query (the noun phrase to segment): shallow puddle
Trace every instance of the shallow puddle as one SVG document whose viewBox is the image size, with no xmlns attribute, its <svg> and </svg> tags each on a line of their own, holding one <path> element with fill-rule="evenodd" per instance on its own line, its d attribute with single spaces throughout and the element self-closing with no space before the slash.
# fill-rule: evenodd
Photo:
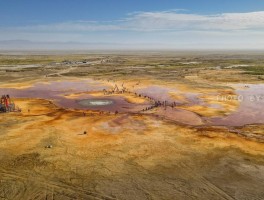
<svg viewBox="0 0 264 200">
<path fill-rule="evenodd" d="M 157 101 L 167 101 L 168 104 L 177 103 L 177 104 L 196 105 L 202 104 L 204 103 L 202 99 L 199 98 L 199 94 L 197 93 L 184 92 L 184 97 L 187 101 L 187 104 L 185 101 L 181 100 L 177 100 L 170 95 L 174 93 L 176 94 L 179 93 L 179 90 L 175 88 L 167 88 L 162 86 L 154 85 L 153 86 L 149 86 L 144 88 L 138 89 L 135 91 L 139 94 L 150 97 Z"/>
<path fill-rule="evenodd" d="M 73 99 L 71 98 L 67 98 L 67 95 L 80 93 L 101 91 L 110 87 L 90 80 L 85 81 L 55 81 L 47 83 L 37 83 L 31 87 L 22 89 L 10 88 L 0 88 L 0 94 L 8 94 L 12 97 L 17 98 L 38 98 L 51 100 L 57 105 L 64 108 L 76 109 L 91 110 L 105 111 L 114 112 L 116 111 L 121 112 L 133 112 L 140 111 L 151 104 L 146 103 L 142 104 L 134 104 L 127 102 L 123 96 L 103 96 L 99 98 L 88 94 L 79 95 L 79 96 Z"/>
<path fill-rule="evenodd" d="M 193 112 L 181 109 L 168 107 L 166 109 L 162 107 L 160 108 L 158 108 L 157 113 L 158 115 L 163 117 L 166 119 L 178 122 L 183 124 L 194 125 L 192 126 L 202 125 L 203 123 L 203 119 L 202 121 L 201 117 L 194 113 Z"/>
<path fill-rule="evenodd" d="M 12 97 L 17 98 L 38 98 L 52 100 L 57 105 L 64 108 L 87 110 L 94 110 L 112 112 L 139 112 L 146 108 L 151 106 L 151 102 L 137 103 L 129 103 L 123 95 L 94 96 L 89 93 L 99 91 L 105 89 L 109 89 L 110 86 L 99 83 L 92 80 L 85 80 L 83 81 L 55 81 L 47 83 L 38 83 L 30 87 L 21 89 L 13 88 L 0 88 L 0 94 L 8 94 Z M 264 84 L 252 85 L 233 85 L 237 93 L 236 98 L 241 101 L 238 110 L 225 117 L 218 117 L 206 118 L 207 124 L 212 125 L 235 126 L 242 126 L 248 124 L 264 123 Z M 198 125 L 203 123 L 200 117 L 194 113 L 189 111 L 173 108 L 167 106 L 167 109 L 159 108 L 154 113 L 165 118 L 186 124 L 193 125 Z M 137 93 L 143 96 L 147 96 L 158 101 L 167 101 L 168 105 L 173 102 L 177 102 L 170 96 L 170 92 L 175 92 L 178 90 L 157 86 L 152 86 L 136 90 Z M 190 104 L 203 104 L 204 102 L 196 95 L 187 93 L 186 97 Z M 231 98 L 227 96 L 220 97 L 219 96 L 219 101 L 227 101 Z M 72 94 L 81 94 L 74 98 L 67 97 Z M 218 108 L 218 104 L 213 105 L 207 105 L 213 107 Z"/>
<path fill-rule="evenodd" d="M 112 100 L 102 99 L 82 99 L 84 100 L 76 101 L 81 105 L 87 107 L 99 106 L 103 106 L 112 105 L 114 102 Z"/>
<path fill-rule="evenodd" d="M 177 90 L 176 89 L 172 89 L 159 86 L 155 85 L 144 88 L 138 89 L 137 88 L 136 92 L 141 95 L 150 97 L 156 100 L 157 101 L 162 101 L 175 102 L 176 100 L 171 97 L 169 93 L 172 92 L 177 92 Z"/>
<path fill-rule="evenodd" d="M 264 122 L 264 84 L 246 84 L 248 85 L 237 84 L 232 86 L 236 89 L 236 97 L 226 96 L 222 96 L 218 97 L 219 102 L 220 101 L 228 101 L 233 98 L 236 98 L 239 102 L 240 100 L 240 105 L 238 109 L 236 111 L 225 117 L 215 117 L 210 119 L 210 123 L 214 125 L 235 126 L 241 126 L 249 124 L 259 124 L 259 123 L 263 124 Z"/>
</svg>

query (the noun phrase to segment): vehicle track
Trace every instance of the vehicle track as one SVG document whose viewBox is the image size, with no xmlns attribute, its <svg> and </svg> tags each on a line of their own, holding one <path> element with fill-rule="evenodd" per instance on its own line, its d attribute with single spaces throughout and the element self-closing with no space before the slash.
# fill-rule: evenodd
<svg viewBox="0 0 264 200">
<path fill-rule="evenodd" d="M 7 171 L 3 169 L 0 169 L 1 181 L 2 182 L 8 180 L 14 180 L 22 182 L 24 186 L 26 181 L 30 181 L 28 182 L 33 182 L 34 187 L 40 187 L 36 192 L 32 191 L 33 193 L 29 195 L 35 197 L 32 199 L 54 199 L 54 196 L 61 196 L 68 197 L 71 199 L 87 199 L 108 200 L 114 200 L 117 198 L 112 197 L 102 194 L 83 189 L 79 187 L 76 187 L 65 184 L 61 182 L 56 182 L 48 180 L 38 177 L 31 178 L 27 176 L 20 173 L 19 174 L 14 172 Z M 16 197 L 12 197 L 12 200 L 18 199 L 22 198 L 18 195 L 14 196 Z M 11 199 L 9 197 L 5 196 L 0 196 L 0 198 L 9 199 Z M 37 191 L 39 190 L 42 189 L 42 191 L 41 192 Z M 32 198 L 26 197 L 30 200 Z M 49 189 L 48 193 L 47 189 Z M 1 183 L 0 186 L 2 185 Z"/>
</svg>

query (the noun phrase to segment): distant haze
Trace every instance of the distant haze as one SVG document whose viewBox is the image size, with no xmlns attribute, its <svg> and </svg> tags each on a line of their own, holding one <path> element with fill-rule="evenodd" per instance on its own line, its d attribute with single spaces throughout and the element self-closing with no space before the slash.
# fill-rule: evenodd
<svg viewBox="0 0 264 200">
<path fill-rule="evenodd" d="M 264 1 L 250 0 L 252 1 L 240 0 L 213 0 L 215 1 L 203 0 L 169 1 L 157 0 L 149 1 L 145 0 L 137 1 L 123 1 L 111 0 L 107 1 L 97 0 L 91 0 L 87 1 L 81 0 L 72 1 L 66 0 L 62 2 L 49 0 L 43 1 L 38 0 L 16 1 L 0 1 L 0 50 L 124 50 L 203 50 L 207 49 L 222 50 L 264 50 Z"/>
</svg>

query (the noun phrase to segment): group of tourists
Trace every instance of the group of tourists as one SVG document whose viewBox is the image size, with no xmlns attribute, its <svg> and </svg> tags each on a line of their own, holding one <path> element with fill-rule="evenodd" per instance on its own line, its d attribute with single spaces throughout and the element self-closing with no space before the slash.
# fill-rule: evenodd
<svg viewBox="0 0 264 200">
<path fill-rule="evenodd" d="M 0 103 L 0 112 L 10 112 L 15 110 L 15 105 L 13 101 L 11 99 L 9 95 L 2 95 Z"/>
<path fill-rule="evenodd" d="M 165 111 L 167 107 L 167 106 L 173 108 L 177 106 L 177 103 L 176 102 L 168 103 L 168 101 L 155 101 L 154 99 L 154 105 L 150 106 L 151 107 L 147 107 L 141 111 L 144 111 L 142 112 L 146 111 L 159 107 L 164 107 Z"/>
<path fill-rule="evenodd" d="M 175 102 L 162 101 L 156 100 L 153 98 L 149 96 L 142 94 L 136 93 L 136 92 L 132 92 L 125 88 L 124 83 L 122 84 L 123 90 L 119 90 L 118 85 L 117 87 L 116 83 L 114 89 L 107 91 L 109 90 L 103 89 L 104 96 L 105 95 L 110 95 L 114 93 L 124 93 L 126 92 L 130 94 L 132 93 L 132 94 L 134 93 L 134 95 L 142 98 L 142 97 L 149 100 L 149 101 L 153 103 L 153 105 L 147 107 L 141 110 L 143 112 L 151 110 L 158 107 L 164 107 L 165 111 L 167 107 L 169 107 L 173 108 L 177 106 L 177 103 Z M 119 112 L 117 111 L 114 113 L 116 114 Z"/>
</svg>

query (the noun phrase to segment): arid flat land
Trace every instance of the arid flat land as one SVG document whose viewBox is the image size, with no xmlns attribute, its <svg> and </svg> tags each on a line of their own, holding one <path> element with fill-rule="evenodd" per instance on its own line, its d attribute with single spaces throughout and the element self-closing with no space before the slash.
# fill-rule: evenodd
<svg viewBox="0 0 264 200">
<path fill-rule="evenodd" d="M 51 200 L 86 199 L 129 199 L 133 200 L 150 199 L 156 200 L 187 199 L 215 199 L 259 200 L 264 199 L 264 59 L 261 53 L 164 53 L 156 53 L 60 54 L 47 55 L 5 54 L 0 55 L 0 96 L 9 94 L 21 112 L 0 113 L 0 199 L 10 199 L 14 200 L 29 199 Z"/>
</svg>

